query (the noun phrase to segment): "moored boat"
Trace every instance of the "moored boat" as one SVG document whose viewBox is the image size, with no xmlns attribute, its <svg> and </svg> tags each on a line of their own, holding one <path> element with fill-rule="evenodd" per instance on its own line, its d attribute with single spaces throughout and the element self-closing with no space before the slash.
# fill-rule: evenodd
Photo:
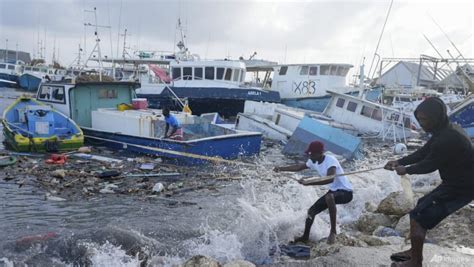
<svg viewBox="0 0 474 267">
<path fill-rule="evenodd" d="M 60 112 L 29 97 L 20 97 L 4 111 L 3 118 L 3 129 L 7 148 L 21 152 L 31 151 L 38 152 L 46 152 L 65 151 L 77 149 L 83 145 L 84 137 L 80 128 L 70 119 Z"/>
<path fill-rule="evenodd" d="M 119 108 L 122 103 L 131 104 L 136 96 L 134 91 L 140 84 L 129 82 L 85 82 L 76 84 L 62 83 L 54 83 L 42 84 L 38 92 L 37 99 L 52 105 L 78 123 L 84 132 L 86 139 L 92 143 L 132 152 L 148 154 L 176 160 L 180 163 L 189 164 L 200 164 L 210 161 L 221 159 L 233 159 L 243 156 L 251 156 L 259 153 L 262 135 L 261 133 L 231 130 L 212 123 L 208 119 L 182 112 L 172 112 L 182 126 L 185 140 L 164 139 L 165 119 L 161 110 L 144 108 L 124 110 Z M 60 95 L 62 100 L 58 100 L 56 96 Z"/>
</svg>

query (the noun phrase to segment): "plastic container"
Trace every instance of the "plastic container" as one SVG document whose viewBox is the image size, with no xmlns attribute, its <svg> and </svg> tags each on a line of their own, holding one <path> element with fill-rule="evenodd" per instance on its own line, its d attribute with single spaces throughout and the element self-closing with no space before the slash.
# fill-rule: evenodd
<svg viewBox="0 0 474 267">
<path fill-rule="evenodd" d="M 134 109 L 134 107 L 132 105 L 124 103 L 119 104 L 117 106 L 117 110 L 122 111 Z"/>
<path fill-rule="evenodd" d="M 148 102 L 146 98 L 136 98 L 132 99 L 132 105 L 134 109 L 146 109 L 148 106 Z"/>
</svg>

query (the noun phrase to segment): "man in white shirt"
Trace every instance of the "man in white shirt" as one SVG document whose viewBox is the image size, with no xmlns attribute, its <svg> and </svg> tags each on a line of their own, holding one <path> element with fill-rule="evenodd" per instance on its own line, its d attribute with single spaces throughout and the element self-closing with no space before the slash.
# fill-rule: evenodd
<svg viewBox="0 0 474 267">
<path fill-rule="evenodd" d="M 321 185 L 330 184 L 328 192 L 314 203 L 308 211 L 305 226 L 304 234 L 300 237 L 296 238 L 294 242 L 307 242 L 309 238 L 310 230 L 316 215 L 328 208 L 330 216 L 331 228 L 327 243 L 332 245 L 335 241 L 336 235 L 336 212 L 337 214 L 336 204 L 345 204 L 350 202 L 353 197 L 352 192 L 353 188 L 346 176 L 342 175 L 344 172 L 338 160 L 333 155 L 324 155 L 324 143 L 317 141 L 313 141 L 305 152 L 309 156 L 308 162 L 284 167 L 275 167 L 273 171 L 300 171 L 310 168 L 308 169 L 316 170 L 320 176 L 329 176 L 338 175 L 331 179 L 309 183 L 303 183 L 302 179 L 299 182 L 304 185 Z"/>
</svg>

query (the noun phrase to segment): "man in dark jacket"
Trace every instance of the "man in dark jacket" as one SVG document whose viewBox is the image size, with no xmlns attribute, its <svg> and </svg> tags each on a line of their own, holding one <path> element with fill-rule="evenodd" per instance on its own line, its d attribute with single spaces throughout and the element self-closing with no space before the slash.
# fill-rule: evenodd
<svg viewBox="0 0 474 267">
<path fill-rule="evenodd" d="M 411 174 L 426 174 L 438 170 L 442 181 L 439 186 L 419 200 L 416 206 L 410 213 L 410 227 L 411 249 L 403 252 L 392 254 L 391 259 L 398 262 L 391 266 L 422 266 L 422 259 L 423 245 L 427 230 L 432 229 L 445 218 L 469 203 L 474 199 L 474 155 L 472 143 L 462 128 L 457 125 L 450 123 L 447 116 L 446 107 L 442 100 L 436 97 L 432 97 L 422 102 L 415 111 L 415 116 L 423 129 L 432 136 L 424 146 L 412 154 L 398 160 L 390 161 L 385 165 L 385 169 L 394 170 L 400 175 Z"/>
</svg>

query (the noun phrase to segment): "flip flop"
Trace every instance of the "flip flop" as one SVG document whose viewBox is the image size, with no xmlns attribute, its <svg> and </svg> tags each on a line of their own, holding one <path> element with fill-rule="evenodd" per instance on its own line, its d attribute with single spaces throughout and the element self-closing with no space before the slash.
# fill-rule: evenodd
<svg viewBox="0 0 474 267">
<path fill-rule="evenodd" d="M 395 253 L 390 256 L 390 259 L 395 262 L 400 262 L 407 261 L 411 259 L 411 256 L 404 255 L 400 255 L 396 253 Z"/>
</svg>

